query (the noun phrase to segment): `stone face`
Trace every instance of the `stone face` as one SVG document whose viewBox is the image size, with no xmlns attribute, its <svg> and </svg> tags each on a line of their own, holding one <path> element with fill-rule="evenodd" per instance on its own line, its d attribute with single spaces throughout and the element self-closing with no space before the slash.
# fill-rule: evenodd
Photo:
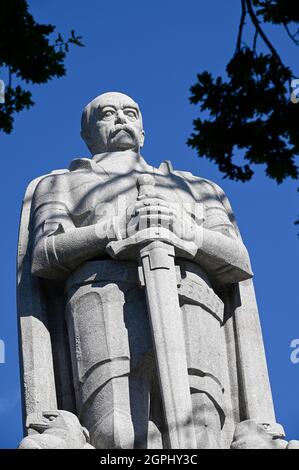
<svg viewBox="0 0 299 470">
<path fill-rule="evenodd" d="M 251 419 L 253 420 L 245 420 L 237 425 L 233 441 L 231 447 L 233 449 L 286 449 L 288 446 L 288 442 L 284 440 L 285 435 L 282 426 L 276 423 L 264 422 L 260 422 L 257 420 Z"/>
<path fill-rule="evenodd" d="M 107 93 L 96 98 L 85 108 L 82 118 L 82 135 L 93 157 L 73 160 L 68 170 L 55 171 L 31 182 L 25 196 L 20 228 L 18 267 L 18 302 L 24 390 L 24 411 L 26 416 L 57 409 L 56 425 L 36 436 L 29 436 L 22 441 L 21 447 L 85 447 L 81 425 L 89 431 L 91 445 L 98 448 L 230 448 L 236 427 L 241 421 L 274 422 L 275 418 L 253 285 L 249 256 L 241 238 L 227 197 L 216 184 L 188 173 L 173 170 L 170 162 L 163 162 L 158 169 L 148 164 L 140 154 L 144 139 L 141 113 L 137 104 L 130 98 L 119 93 Z M 70 440 L 65 437 L 65 425 L 69 430 Z"/>
<path fill-rule="evenodd" d="M 29 435 L 22 440 L 19 446 L 19 449 L 89 449 L 94 447 L 89 444 L 89 434 L 87 430 L 81 426 L 77 417 L 73 414 L 69 412 L 61 410 L 50 410 L 50 411 L 39 413 L 33 413 L 28 416 L 26 425 L 28 430 Z"/>
</svg>

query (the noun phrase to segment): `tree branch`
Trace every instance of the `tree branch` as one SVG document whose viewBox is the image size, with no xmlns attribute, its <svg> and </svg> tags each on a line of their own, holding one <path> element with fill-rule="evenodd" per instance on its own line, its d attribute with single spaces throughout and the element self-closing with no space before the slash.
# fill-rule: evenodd
<svg viewBox="0 0 299 470">
<path fill-rule="evenodd" d="M 278 53 L 264 32 L 260 26 L 259 20 L 258 19 L 254 12 L 251 0 L 245 0 L 247 7 L 247 9 L 253 24 L 256 29 L 256 30 L 263 40 L 267 47 L 268 47 L 272 54 L 281 65 L 283 67 L 285 67 Z"/>
<path fill-rule="evenodd" d="M 259 34 L 257 30 L 256 29 L 254 36 L 253 45 L 253 50 L 255 54 L 256 51 L 257 42 L 258 34 Z"/>
<path fill-rule="evenodd" d="M 8 84 L 9 88 L 11 88 L 12 82 L 12 76 L 11 67 L 9 64 L 8 68 L 9 76 L 9 80 Z"/>
<path fill-rule="evenodd" d="M 241 0 L 241 6 L 242 8 L 240 21 L 238 35 L 236 48 L 236 52 L 239 52 L 241 47 L 242 37 L 243 30 L 245 22 L 246 14 L 247 14 L 245 0 Z"/>
<path fill-rule="evenodd" d="M 299 40 L 296 39 L 296 35 L 298 34 L 298 30 L 296 34 L 292 34 L 289 29 L 287 23 L 284 22 L 283 25 L 288 35 L 294 43 L 294 44 L 298 46 L 299 44 Z"/>
</svg>

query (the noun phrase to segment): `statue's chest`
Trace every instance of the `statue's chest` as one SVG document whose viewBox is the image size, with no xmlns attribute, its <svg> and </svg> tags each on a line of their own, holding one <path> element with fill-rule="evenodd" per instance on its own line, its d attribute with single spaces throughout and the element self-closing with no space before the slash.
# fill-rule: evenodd
<svg viewBox="0 0 299 470">
<path fill-rule="evenodd" d="M 71 203 L 71 215 L 76 226 L 84 226 L 94 224 L 102 220 L 116 215 L 119 205 L 126 205 L 131 203 L 137 198 L 138 194 L 136 180 L 132 174 L 130 178 L 114 178 L 104 174 L 88 173 L 83 173 L 80 175 L 77 174 L 70 183 Z"/>
<path fill-rule="evenodd" d="M 99 174 L 83 174 L 71 181 L 70 188 L 72 202 L 71 213 L 76 226 L 84 226 L 93 224 L 111 218 L 112 216 L 122 214 L 125 210 L 131 212 L 138 198 L 138 179 L 140 172 L 133 171 L 129 174 L 112 176 L 104 173 Z M 161 198 L 177 204 L 188 211 L 194 212 L 196 206 L 194 198 L 188 186 L 183 184 L 180 179 L 172 175 L 153 174 L 155 182 L 154 192 Z"/>
</svg>

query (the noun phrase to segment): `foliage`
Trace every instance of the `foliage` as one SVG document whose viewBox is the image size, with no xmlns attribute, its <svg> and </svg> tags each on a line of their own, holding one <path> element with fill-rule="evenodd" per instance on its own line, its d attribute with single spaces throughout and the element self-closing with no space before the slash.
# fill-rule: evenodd
<svg viewBox="0 0 299 470">
<path fill-rule="evenodd" d="M 0 129 L 7 133 L 12 132 L 15 113 L 19 112 L 26 108 L 30 108 L 34 104 L 31 92 L 23 89 L 20 85 L 13 87 L 12 80 L 14 75 L 20 80 L 28 83 L 37 84 L 46 83 L 54 77 L 60 77 L 66 74 L 64 63 L 70 44 L 82 46 L 81 37 L 77 37 L 73 30 L 69 39 L 65 41 L 59 33 L 53 43 L 49 42 L 56 27 L 50 24 L 38 24 L 28 10 L 27 0 L 0 0 L 0 67 L 8 68 L 9 82 L 5 92 L 5 103 L 0 105 Z"/>
<path fill-rule="evenodd" d="M 290 68 L 284 63 L 261 26 L 266 23 L 281 25 L 294 43 L 299 44 L 298 32 L 292 32 L 294 25 L 299 23 L 299 3 L 292 0 L 241 0 L 241 15 L 235 52 L 226 67 L 227 79 L 212 76 L 207 70 L 197 75 L 197 82 L 191 88 L 191 103 L 196 104 L 205 115 L 194 120 L 194 130 L 187 142 L 192 147 L 196 149 L 199 157 L 206 157 L 217 164 L 221 172 L 232 180 L 249 181 L 254 173 L 254 165 L 263 163 L 267 175 L 280 183 L 288 177 L 298 180 L 298 167 L 296 163 L 299 153 L 299 134 L 298 130 L 299 114 L 299 104 L 294 104 L 290 99 L 291 92 L 290 85 L 294 76 Z M 254 33 L 251 45 L 244 43 L 244 29 L 247 18 L 251 21 Z M 242 149 L 243 163 L 237 164 L 235 156 L 236 149 Z M 257 52 L 257 42 L 259 38 L 268 51 L 268 53 Z"/>
</svg>

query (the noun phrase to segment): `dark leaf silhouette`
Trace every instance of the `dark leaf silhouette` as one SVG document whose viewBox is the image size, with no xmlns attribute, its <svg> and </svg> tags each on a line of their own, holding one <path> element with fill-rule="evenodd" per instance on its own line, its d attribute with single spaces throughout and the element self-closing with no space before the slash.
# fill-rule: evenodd
<svg viewBox="0 0 299 470">
<path fill-rule="evenodd" d="M 66 73 L 64 62 L 70 44 L 82 46 L 81 37 L 77 37 L 72 29 L 71 36 L 66 42 L 59 33 L 56 40 L 51 43 L 51 36 L 55 30 L 55 25 L 37 23 L 28 11 L 27 0 L 1 0 L 0 5 L 0 66 L 8 68 L 9 80 L 5 95 L 5 103 L 0 104 L 0 129 L 7 133 L 11 132 L 13 128 L 14 114 L 32 106 L 34 103 L 31 98 L 31 92 L 22 89 L 20 85 L 13 87 L 12 82 L 14 76 L 18 77 L 19 81 L 36 84 L 46 83 L 53 78 L 62 76 Z"/>
<path fill-rule="evenodd" d="M 215 77 L 206 70 L 197 75 L 197 81 L 191 88 L 191 103 L 199 106 L 201 114 L 194 122 L 194 129 L 187 143 L 197 151 L 199 157 L 205 157 L 217 164 L 220 171 L 228 178 L 245 182 L 254 176 L 254 166 L 262 164 L 265 168 L 266 175 L 280 183 L 289 178 L 298 179 L 299 136 L 298 128 L 299 116 L 299 105 L 291 101 L 291 83 L 294 75 L 289 67 L 285 65 L 271 42 L 262 29 L 262 22 L 282 25 L 293 42 L 297 43 L 297 34 L 294 30 L 294 24 L 299 23 L 299 3 L 292 0 L 241 0 L 241 16 L 236 49 L 226 68 L 227 78 Z M 255 29 L 252 46 L 244 44 L 243 35 L 246 19 L 251 21 Z M 259 37 L 270 52 L 266 53 L 257 52 L 257 41 Z M 244 161 L 240 164 L 236 163 L 236 149 L 240 150 Z"/>
</svg>

